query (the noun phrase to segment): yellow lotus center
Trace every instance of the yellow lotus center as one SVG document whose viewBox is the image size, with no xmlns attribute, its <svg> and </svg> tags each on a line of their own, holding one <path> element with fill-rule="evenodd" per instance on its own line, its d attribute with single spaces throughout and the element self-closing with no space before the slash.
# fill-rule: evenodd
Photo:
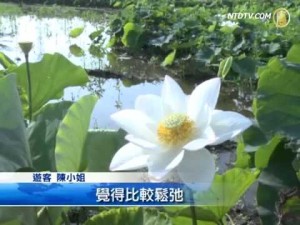
<svg viewBox="0 0 300 225">
<path fill-rule="evenodd" d="M 158 126 L 157 131 L 158 138 L 162 145 L 163 145 L 169 149 L 172 148 L 177 148 L 181 147 L 187 143 L 191 140 L 192 140 L 195 135 L 196 131 L 196 127 L 194 121 L 193 121 L 187 116 L 183 114 L 177 113 L 176 114 L 172 114 L 161 120 Z"/>
</svg>

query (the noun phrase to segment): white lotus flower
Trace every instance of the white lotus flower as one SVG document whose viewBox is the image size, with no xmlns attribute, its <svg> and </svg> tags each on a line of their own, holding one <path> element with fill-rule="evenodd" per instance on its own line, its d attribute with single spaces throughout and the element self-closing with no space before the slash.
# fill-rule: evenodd
<svg viewBox="0 0 300 225">
<path fill-rule="evenodd" d="M 215 163 L 213 155 L 204 146 L 219 144 L 234 137 L 242 132 L 252 124 L 251 120 L 236 112 L 216 110 L 215 109 L 220 89 L 220 79 L 216 78 L 206 81 L 195 88 L 191 95 L 185 95 L 177 83 L 171 77 L 166 76 L 163 84 L 161 96 L 153 95 L 143 95 L 138 97 L 135 102 L 135 109 L 130 110 L 122 110 L 110 116 L 118 125 L 129 133 L 125 138 L 130 142 L 122 147 L 114 156 L 110 165 L 110 170 L 114 171 L 119 170 L 132 170 L 147 167 L 150 181 L 161 181 L 166 178 L 170 171 L 175 170 L 183 181 L 191 188 L 199 190 L 204 190 L 209 188 L 213 180 L 215 172 Z"/>
</svg>

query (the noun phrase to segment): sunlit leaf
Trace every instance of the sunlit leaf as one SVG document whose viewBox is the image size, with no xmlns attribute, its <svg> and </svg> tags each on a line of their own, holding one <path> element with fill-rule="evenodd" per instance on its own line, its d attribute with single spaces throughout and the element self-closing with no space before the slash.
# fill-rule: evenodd
<svg viewBox="0 0 300 225">
<path fill-rule="evenodd" d="M 246 169 L 233 168 L 227 171 L 222 175 L 216 175 L 215 179 L 210 190 L 201 194 L 197 196 L 195 201 L 199 204 L 204 204 L 203 209 L 210 210 L 219 220 L 223 218 L 226 213 L 230 210 L 256 180 L 259 173 L 258 171 L 253 171 Z"/>
<path fill-rule="evenodd" d="M 215 21 L 214 20 L 213 24 L 210 25 L 207 30 L 210 32 L 213 32 L 216 28 L 217 22 Z"/>
<path fill-rule="evenodd" d="M 126 24 L 125 25 L 123 29 L 124 29 L 124 33 L 121 40 L 124 46 L 132 48 L 136 48 L 140 43 L 139 44 L 141 34 L 143 33 L 143 29 L 138 25 L 130 22 Z"/>
<path fill-rule="evenodd" d="M 300 50 L 300 44 L 296 44 L 294 45 L 293 45 L 287 54 L 287 61 L 291 62 L 292 63 L 300 64 L 300 54 L 299 56 Z"/>
<path fill-rule="evenodd" d="M 174 61 L 176 54 L 176 50 L 175 48 L 172 52 L 167 55 L 162 63 L 162 66 L 165 66 L 172 65 Z"/>
<path fill-rule="evenodd" d="M 256 180 L 259 173 L 258 171 L 252 171 L 249 169 L 234 168 L 227 171 L 222 175 L 216 175 L 212 185 L 209 190 L 195 195 L 195 204 L 200 206 L 196 206 L 196 215 L 198 220 L 219 222 L 225 215 L 236 203 L 243 195 L 247 190 Z M 177 212 L 176 214 L 180 216 L 191 217 L 191 212 L 190 207 L 177 207 Z M 169 206 L 165 209 L 168 211 Z"/>
<path fill-rule="evenodd" d="M 233 57 L 231 56 L 229 57 L 228 57 L 220 62 L 220 64 L 218 72 L 218 76 L 222 76 L 220 77 L 225 78 L 228 73 L 229 72 L 232 65 L 233 59 Z"/>
<path fill-rule="evenodd" d="M 237 147 L 237 151 L 236 155 L 237 158 L 234 164 L 236 168 L 249 168 L 250 166 L 250 162 L 251 158 L 249 154 L 245 151 L 245 144 L 241 139 L 238 143 Z"/>
<path fill-rule="evenodd" d="M 60 98 L 62 97 L 64 88 L 71 86 L 76 86 L 85 84 L 88 80 L 88 76 L 85 70 L 79 66 L 74 65 L 66 58 L 60 54 L 56 53 L 54 54 L 45 54 L 40 62 L 32 63 L 30 65 L 30 69 L 32 85 L 32 98 L 33 112 L 37 111 L 45 104 L 50 100 Z M 18 75 L 18 83 L 23 90 L 27 93 L 27 77 L 26 66 L 27 65 L 23 64 L 11 71 Z M 25 114 L 27 115 L 27 111 Z"/>
<path fill-rule="evenodd" d="M 79 171 L 83 171 L 86 167 L 86 154 L 84 151 L 84 147 L 89 127 L 91 114 L 96 103 L 98 99 L 96 96 L 93 96 L 84 96 L 70 107 L 66 115 L 63 120 L 60 124 L 57 134 L 56 139 L 55 156 L 56 162 L 56 166 L 58 171 L 72 171 L 70 172 Z"/>
<path fill-rule="evenodd" d="M 10 67 L 10 66 L 17 65 L 12 61 L 14 60 L 11 60 L 8 56 L 1 52 L 0 53 L 0 65 L 2 65 L 4 69 L 6 69 Z"/>
<path fill-rule="evenodd" d="M 71 38 L 75 38 L 79 36 L 83 33 L 84 29 L 84 27 L 79 27 L 72 29 L 69 34 L 69 35 Z"/>
</svg>

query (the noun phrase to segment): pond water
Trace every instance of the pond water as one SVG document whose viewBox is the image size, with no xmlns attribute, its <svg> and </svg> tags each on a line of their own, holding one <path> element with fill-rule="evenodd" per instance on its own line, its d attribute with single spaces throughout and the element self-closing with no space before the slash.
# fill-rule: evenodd
<svg viewBox="0 0 300 225">
<path fill-rule="evenodd" d="M 30 61 L 34 62 L 40 60 L 44 53 L 52 53 L 59 52 L 74 63 L 88 69 L 99 69 L 107 67 L 109 63 L 105 56 L 98 58 L 92 55 L 89 51 L 89 47 L 91 43 L 89 36 L 89 34 L 96 30 L 105 28 L 107 22 L 103 19 L 100 23 L 93 23 L 85 21 L 79 17 L 75 17 L 71 19 L 57 18 L 38 18 L 37 16 L 29 15 L 22 16 L 0 16 L 0 49 L 12 59 L 20 63 L 24 62 L 24 57 L 18 45 L 18 36 L 22 33 L 29 33 L 33 40 L 34 46 L 33 50 L 30 53 Z M 73 29 L 78 27 L 84 27 L 84 32 L 79 37 L 75 38 L 69 37 L 69 32 Z M 75 48 L 82 49 L 84 53 L 81 57 L 74 55 L 72 49 Z"/>
<path fill-rule="evenodd" d="M 95 77 L 90 77 L 90 81 L 85 87 L 71 87 L 66 89 L 64 95 L 63 99 L 68 100 L 76 100 L 85 95 L 92 93 L 97 94 L 100 98 L 92 115 L 90 128 L 116 128 L 108 116 L 120 109 L 133 108 L 135 100 L 138 95 L 145 94 L 160 94 L 162 84 L 161 79 L 167 74 L 172 75 L 172 71 L 154 64 L 122 55 L 112 55 L 109 49 L 105 48 L 105 53 L 101 55 L 91 54 L 90 50 L 91 41 L 88 35 L 96 30 L 105 29 L 107 23 L 104 16 L 98 23 L 87 22 L 77 16 L 71 19 L 61 18 L 41 18 L 31 15 L 25 15 L 23 16 L 0 16 L 0 51 L 3 52 L 20 65 L 24 61 L 22 53 L 18 46 L 18 34 L 25 31 L 30 33 L 34 38 L 34 47 L 30 54 L 30 62 L 40 61 L 44 53 L 51 53 L 58 52 L 62 54 L 75 64 L 83 67 L 89 70 L 99 70 L 99 76 L 101 76 L 101 71 L 111 71 L 115 73 L 122 74 L 126 79 L 118 79 Z M 223 84 L 219 101 L 218 108 L 228 110 L 238 111 L 247 114 L 249 110 L 248 97 L 241 94 L 236 85 L 228 83 Z M 77 38 L 70 38 L 69 33 L 71 29 L 84 26 L 84 32 Z M 190 93 L 195 86 L 195 82 L 190 82 L 181 80 L 180 83 L 186 93 Z M 79 46 L 83 50 L 84 54 L 79 57 L 73 54 L 70 46 Z M 128 77 L 140 78 L 138 82 L 128 79 Z M 105 40 L 102 45 L 98 49 L 103 49 L 107 42 Z M 151 77 L 152 82 L 147 81 Z"/>
<path fill-rule="evenodd" d="M 94 71 L 92 75 L 103 76 L 104 72 L 111 74 L 123 75 L 129 77 L 136 77 L 144 79 L 158 79 L 163 75 L 167 73 L 174 74 L 175 72 L 162 67 L 158 65 L 146 62 L 142 59 L 134 58 L 128 56 L 124 54 L 116 54 L 106 47 L 110 37 L 104 32 L 107 27 L 107 17 L 102 13 L 99 17 L 98 22 L 89 22 L 78 17 L 68 18 L 43 18 L 32 15 L 14 16 L 0 16 L 0 51 L 4 53 L 19 64 L 24 63 L 24 57 L 18 45 L 18 38 L 21 33 L 28 33 L 34 41 L 34 46 L 29 56 L 31 62 L 39 61 L 45 53 L 51 53 L 58 52 L 66 57 L 75 64 L 83 67 L 89 71 Z M 102 30 L 103 41 L 100 43 L 91 47 L 92 42 L 88 35 L 97 30 Z M 84 27 L 83 33 L 76 38 L 71 38 L 69 34 L 71 30 L 80 27 Z"/>
</svg>

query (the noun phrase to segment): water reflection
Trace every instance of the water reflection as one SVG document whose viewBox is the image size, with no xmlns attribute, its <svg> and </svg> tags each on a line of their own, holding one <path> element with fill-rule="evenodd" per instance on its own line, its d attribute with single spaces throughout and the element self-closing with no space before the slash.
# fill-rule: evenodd
<svg viewBox="0 0 300 225">
<path fill-rule="evenodd" d="M 91 117 L 90 128 L 95 128 L 118 129 L 114 122 L 110 119 L 110 115 L 115 112 L 122 109 L 130 109 L 134 108 L 134 103 L 137 96 L 145 94 L 153 94 L 160 95 L 162 86 L 162 81 L 152 81 L 154 82 L 141 81 L 138 83 L 129 84 L 127 79 L 122 80 L 120 79 L 108 79 L 91 77 L 87 86 L 81 87 L 74 87 L 66 88 L 63 99 L 75 101 L 81 97 L 88 94 L 96 94 L 100 98 L 96 105 Z M 250 102 L 247 102 L 244 97 L 239 96 L 239 90 L 237 89 L 235 84 L 223 83 L 222 86 L 217 107 L 218 109 L 235 111 L 251 116 Z M 186 94 L 190 94 L 196 84 L 183 81 L 179 81 L 180 86 L 181 86 Z"/>
<path fill-rule="evenodd" d="M 106 25 L 106 21 L 100 21 L 100 23 L 93 23 L 85 21 L 81 18 L 75 17 L 71 19 L 57 18 L 38 18 L 37 16 L 29 15 L 24 16 L 0 16 L 0 50 L 9 56 L 13 60 L 18 62 L 18 64 L 24 62 L 21 51 L 20 51 L 17 43 L 18 41 L 18 34 L 26 32 L 30 32 L 33 37 L 34 43 L 34 48 L 30 55 L 30 59 L 32 62 L 39 61 L 45 53 L 53 53 L 58 52 L 62 54 L 74 63 L 88 69 L 99 69 L 109 65 L 109 63 L 105 55 L 101 58 L 95 57 L 89 53 L 89 49 L 91 42 L 89 34 L 98 29 L 103 29 Z M 70 38 L 69 33 L 72 29 L 79 27 L 84 27 L 84 31 L 78 38 Z M 104 37 L 105 41 L 108 38 Z"/>
<path fill-rule="evenodd" d="M 107 46 L 110 37 L 106 34 L 107 22 L 103 16 L 99 19 L 98 23 L 94 23 L 86 21 L 78 17 L 71 18 L 41 18 L 31 15 L 22 16 L 0 16 L 0 50 L 19 64 L 24 62 L 21 52 L 18 45 L 18 34 L 29 32 L 34 41 L 34 47 L 30 54 L 30 62 L 40 61 L 44 53 L 53 53 L 58 52 L 66 57 L 75 64 L 81 66 L 90 71 L 92 75 L 101 76 L 105 76 L 104 72 L 109 72 L 117 75 L 121 75 L 130 78 L 134 77 L 139 79 L 152 80 L 157 79 L 166 74 L 173 75 L 178 74 L 178 71 L 167 68 L 161 67 L 159 63 L 152 63 L 148 60 L 138 56 L 133 57 L 112 51 Z M 85 27 L 83 32 L 78 38 L 70 38 L 69 33 L 71 30 L 80 27 Z M 91 33 L 95 33 L 95 31 L 99 31 L 97 35 L 101 34 L 101 39 L 96 38 L 92 41 L 90 37 Z"/>
<path fill-rule="evenodd" d="M 85 95 L 90 94 L 97 94 L 100 98 L 92 114 L 90 126 L 92 128 L 100 128 L 119 129 L 110 119 L 110 115 L 115 112 L 121 109 L 129 109 L 134 107 L 134 102 L 137 96 L 143 94 L 155 94 L 159 95 L 161 88 L 161 82 L 143 82 L 139 84 L 128 87 L 124 86 L 120 79 L 111 79 L 97 78 L 93 77 L 88 85 L 84 87 L 74 87 L 66 88 L 64 94 L 64 100 L 76 100 Z"/>
</svg>

